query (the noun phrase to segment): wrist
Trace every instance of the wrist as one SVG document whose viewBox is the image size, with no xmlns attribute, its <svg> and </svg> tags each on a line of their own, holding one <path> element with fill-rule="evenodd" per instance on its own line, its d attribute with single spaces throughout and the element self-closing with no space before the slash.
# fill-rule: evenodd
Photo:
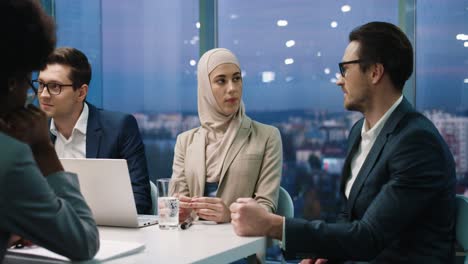
<svg viewBox="0 0 468 264">
<path fill-rule="evenodd" d="M 282 240 L 283 227 L 283 223 L 284 219 L 283 217 L 275 214 L 269 213 L 269 218 L 268 223 L 269 221 L 269 227 L 266 235 L 271 238 L 277 239 L 278 240 Z"/>
</svg>

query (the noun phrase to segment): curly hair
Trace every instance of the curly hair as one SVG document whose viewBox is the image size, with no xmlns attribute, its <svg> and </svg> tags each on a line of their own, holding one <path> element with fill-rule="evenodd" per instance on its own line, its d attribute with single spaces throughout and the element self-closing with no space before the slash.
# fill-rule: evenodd
<svg viewBox="0 0 468 264">
<path fill-rule="evenodd" d="M 0 0 L 0 34 L 4 39 L 0 43 L 0 49 L 2 61 L 4 65 L 4 70 L 0 71 L 0 96 L 6 93 L 8 85 L 8 80 L 13 77 L 24 75 L 34 71 L 44 69 L 48 55 L 53 51 L 56 43 L 55 28 L 55 24 L 52 18 L 45 13 L 38 1 L 32 0 Z"/>
</svg>

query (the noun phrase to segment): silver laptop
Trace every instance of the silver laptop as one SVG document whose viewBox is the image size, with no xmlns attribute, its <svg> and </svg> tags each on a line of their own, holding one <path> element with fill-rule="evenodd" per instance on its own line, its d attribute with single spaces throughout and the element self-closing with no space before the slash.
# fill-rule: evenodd
<svg viewBox="0 0 468 264">
<path fill-rule="evenodd" d="M 137 215 L 133 192 L 126 160 L 124 159 L 60 159 L 65 171 L 77 173 L 81 191 L 86 201 L 93 213 L 95 220 L 98 225 L 108 226 L 131 227 L 142 227 L 157 224 L 157 216 L 151 215 Z"/>
</svg>

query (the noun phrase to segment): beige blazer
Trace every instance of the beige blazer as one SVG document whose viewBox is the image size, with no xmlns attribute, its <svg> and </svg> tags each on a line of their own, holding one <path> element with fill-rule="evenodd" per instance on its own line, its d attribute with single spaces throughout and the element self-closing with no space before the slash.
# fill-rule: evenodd
<svg viewBox="0 0 468 264">
<path fill-rule="evenodd" d="M 217 197 L 221 198 L 228 207 L 239 197 L 251 197 L 271 212 L 276 212 L 282 168 L 282 146 L 280 134 L 277 128 L 254 121 L 245 115 L 239 131 L 230 148 L 224 161 L 217 193 Z M 200 127 L 181 133 L 177 138 L 175 149 L 172 178 L 180 180 L 179 193 L 189 196 L 203 196 L 206 176 L 205 157 L 199 149 L 204 147 L 201 138 Z M 205 175 L 205 177 L 197 177 L 197 175 Z M 202 171 L 196 172 L 196 167 Z"/>
</svg>

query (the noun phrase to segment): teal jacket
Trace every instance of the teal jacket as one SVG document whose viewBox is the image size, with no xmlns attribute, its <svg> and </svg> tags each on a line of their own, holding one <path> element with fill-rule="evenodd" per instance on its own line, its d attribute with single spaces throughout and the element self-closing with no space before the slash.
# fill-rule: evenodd
<svg viewBox="0 0 468 264">
<path fill-rule="evenodd" d="M 85 260 L 93 258 L 99 248 L 99 234 L 91 212 L 80 192 L 78 180 L 75 174 L 64 172 L 58 172 L 44 177 L 37 166 L 29 146 L 0 132 L 0 144 L 1 148 L 0 155 L 0 263 L 2 262 L 10 235 L 15 234 L 33 242 L 33 243 L 74 260 Z"/>
</svg>

